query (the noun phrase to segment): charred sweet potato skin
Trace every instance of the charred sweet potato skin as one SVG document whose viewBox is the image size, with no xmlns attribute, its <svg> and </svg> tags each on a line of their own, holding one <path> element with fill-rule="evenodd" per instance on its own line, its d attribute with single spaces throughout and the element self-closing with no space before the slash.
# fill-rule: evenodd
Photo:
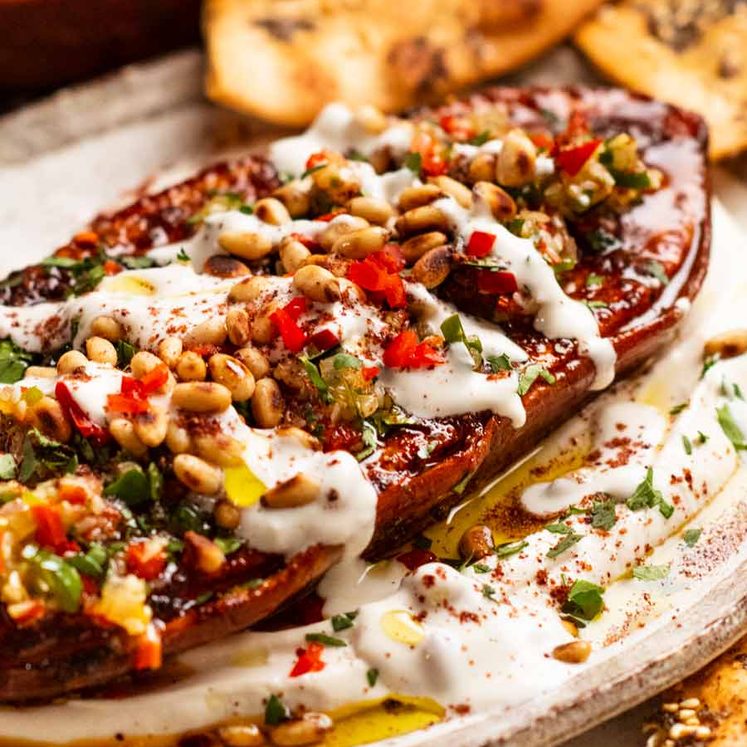
<svg viewBox="0 0 747 747">
<path fill-rule="evenodd" d="M 503 104 L 512 122 L 529 129 L 582 112 L 596 137 L 604 137 L 623 131 L 632 132 L 642 146 L 643 158 L 666 173 L 666 185 L 626 213 L 611 228 L 617 239 L 617 249 L 603 254 L 582 250 L 578 264 L 562 278 L 567 293 L 577 299 L 592 302 L 602 333 L 613 340 L 617 353 L 616 375 L 624 375 L 659 350 L 673 334 L 689 299 L 696 295 L 707 268 L 710 239 L 709 188 L 706 159 L 707 135 L 701 119 L 675 108 L 620 91 L 521 89 L 490 89 L 445 108 L 415 112 L 413 117 L 430 117 L 488 104 Z M 475 293 L 474 269 L 457 267 L 439 293 L 462 309 L 500 322 L 506 332 L 557 377 L 554 386 L 540 381 L 525 395 L 526 425 L 516 430 L 508 420 L 484 412 L 438 420 L 423 420 L 389 432 L 377 454 L 363 464 L 379 495 L 376 528 L 365 557 L 374 559 L 391 554 L 422 529 L 440 518 L 470 490 L 481 488 L 593 395 L 594 364 L 569 340 L 547 342 L 520 318 L 496 316 L 495 300 Z M 0 620 L 0 673 L 0 700 L 15 701 L 48 697 L 104 683 L 130 671 L 126 642 L 110 629 L 95 628 L 82 617 L 60 615 L 47 628 L 16 630 L 9 620 Z M 315 546 L 287 561 L 255 553 L 251 566 L 222 584 L 216 599 L 197 606 L 179 605 L 178 597 L 195 598 L 201 591 L 193 582 L 188 590 L 164 589 L 156 610 L 164 625 L 164 653 L 169 654 L 225 636 L 262 620 L 317 580 L 339 557 L 339 549 Z M 122 254 L 139 255 L 151 248 L 189 237 L 196 230 L 188 218 L 203 207 L 215 191 L 232 191 L 248 202 L 267 195 L 280 184 L 274 168 L 259 154 L 207 169 L 192 179 L 154 195 L 144 194 L 128 208 L 98 217 L 57 254 L 79 258 L 101 245 Z M 14 275 L 14 281 L 0 288 L 0 302 L 17 305 L 62 298 L 70 281 L 62 267 L 52 271 L 31 267 Z M 672 280 L 664 289 L 642 282 L 633 271 L 651 260 L 663 264 Z M 570 223 L 580 246 L 602 219 L 592 213 Z M 589 289 L 585 279 L 592 273 L 605 277 L 604 289 Z M 235 587 L 243 578 L 266 578 L 255 590 Z M 427 438 L 432 450 L 426 459 L 418 447 Z"/>
</svg>

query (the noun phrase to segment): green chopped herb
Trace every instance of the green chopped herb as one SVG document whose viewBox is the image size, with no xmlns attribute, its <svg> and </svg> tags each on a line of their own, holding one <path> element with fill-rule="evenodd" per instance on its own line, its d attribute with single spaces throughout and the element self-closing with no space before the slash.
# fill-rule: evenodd
<svg viewBox="0 0 747 747">
<path fill-rule="evenodd" d="M 747 444 L 744 439 L 744 435 L 734 419 L 728 405 L 724 405 L 716 410 L 717 419 L 724 433 L 738 451 L 747 449 Z"/>
<path fill-rule="evenodd" d="M 617 187 L 628 189 L 647 189 L 652 185 L 648 174 L 644 171 L 637 172 L 629 171 L 622 171 L 608 167 Z"/>
<path fill-rule="evenodd" d="M 33 478 L 40 480 L 50 476 L 74 472 L 78 464 L 77 455 L 71 447 L 48 438 L 35 428 L 25 434 L 22 450 L 22 458 L 18 473 L 18 480 L 23 483 L 27 483 Z"/>
<path fill-rule="evenodd" d="M 403 162 L 404 166 L 416 174 L 420 174 L 422 167 L 422 155 L 417 152 L 410 152 L 406 154 Z"/>
<path fill-rule="evenodd" d="M 593 273 L 589 273 L 586 279 L 586 288 L 596 288 L 602 285 L 604 280 L 603 276 Z"/>
<path fill-rule="evenodd" d="M 577 264 L 577 260 L 571 258 L 567 258 L 553 264 L 552 263 L 552 268 L 556 276 L 568 271 L 574 268 Z"/>
<path fill-rule="evenodd" d="M 378 432 L 374 424 L 367 420 L 363 420 L 361 425 L 362 429 L 362 434 L 363 449 L 355 455 L 357 460 L 360 461 L 364 460 L 374 452 L 378 445 Z"/>
<path fill-rule="evenodd" d="M 174 510 L 171 515 L 171 522 L 176 529 L 182 531 L 194 531 L 198 533 L 204 534 L 206 530 L 205 523 L 197 509 L 193 506 L 185 502 L 181 502 Z"/>
<path fill-rule="evenodd" d="M 528 541 L 523 540 L 516 542 L 504 543 L 496 546 L 493 551 L 498 558 L 505 558 L 511 556 L 520 552 L 528 546 Z"/>
<path fill-rule="evenodd" d="M 661 492 L 653 487 L 653 468 L 647 467 L 646 476 L 642 482 L 637 486 L 633 493 L 625 503 L 631 510 L 636 511 L 647 508 L 651 508 L 659 504 L 663 499 Z"/>
<path fill-rule="evenodd" d="M 204 604 L 210 600 L 214 596 L 214 592 L 210 591 L 201 594 L 194 598 L 194 606 L 200 606 Z"/>
<path fill-rule="evenodd" d="M 246 204 L 242 204 L 239 208 L 239 212 L 246 215 L 252 215 L 254 212 L 254 208 L 252 205 Z"/>
<path fill-rule="evenodd" d="M 163 476 L 157 465 L 153 462 L 150 462 L 147 469 L 147 474 L 149 486 L 149 496 L 152 501 L 158 501 L 161 499 L 163 490 Z"/>
<path fill-rule="evenodd" d="M 745 398 L 739 384 L 735 383 L 733 384 L 734 396 L 741 400 L 745 400 Z"/>
<path fill-rule="evenodd" d="M 705 434 L 702 431 L 698 431 L 698 435 L 696 436 L 695 441 L 696 445 L 702 445 L 706 443 L 709 439 L 709 436 Z"/>
<path fill-rule="evenodd" d="M 480 574 L 484 574 L 490 572 L 491 568 L 489 566 L 482 563 L 476 563 L 470 566 L 474 571 L 476 573 Z"/>
<path fill-rule="evenodd" d="M 687 455 L 692 455 L 692 444 L 690 440 L 687 436 L 683 434 L 682 439 L 683 447 Z"/>
<path fill-rule="evenodd" d="M 545 555 L 550 558 L 555 558 L 564 553 L 583 538 L 584 535 L 572 531 L 566 535 L 554 546 Z"/>
<path fill-rule="evenodd" d="M 587 239 L 591 251 L 598 253 L 605 253 L 617 249 L 621 246 L 620 240 L 613 234 L 600 228 L 588 234 Z"/>
<path fill-rule="evenodd" d="M 323 633 L 310 633 L 305 636 L 306 642 L 315 642 L 320 643 L 325 646 L 336 647 L 345 647 L 348 645 L 346 641 Z"/>
<path fill-rule="evenodd" d="M 670 564 L 655 566 L 650 566 L 640 565 L 633 568 L 632 574 L 634 578 L 644 581 L 650 581 L 661 580 L 667 576 L 670 570 Z"/>
<path fill-rule="evenodd" d="M 126 268 L 131 270 L 148 269 L 157 266 L 157 262 L 153 257 L 145 256 L 122 256 L 117 258 L 117 261 Z"/>
<path fill-rule="evenodd" d="M 317 172 L 322 169 L 327 167 L 330 164 L 326 161 L 325 161 L 318 164 L 307 169 L 301 174 L 300 179 L 303 179 Z"/>
<path fill-rule="evenodd" d="M 534 384 L 538 378 L 542 378 L 546 382 L 551 385 L 555 384 L 556 380 L 555 376 L 540 364 L 530 364 L 520 374 L 517 392 L 520 396 L 524 396 Z"/>
<path fill-rule="evenodd" d="M 478 134 L 467 141 L 470 145 L 480 146 L 487 142 L 490 138 L 490 134 L 491 134 L 489 130 L 483 130 Z"/>
<path fill-rule="evenodd" d="M 693 547 L 698 541 L 702 533 L 702 528 L 691 528 L 684 531 L 683 536 L 683 540 L 688 547 Z"/>
<path fill-rule="evenodd" d="M 720 360 L 720 356 L 717 354 L 715 355 L 706 357 L 704 360 L 702 369 L 701 374 L 702 379 L 710 369 Z"/>
<path fill-rule="evenodd" d="M 444 320 L 440 327 L 445 340 L 451 344 L 463 343 L 472 357 L 476 367 L 482 366 L 482 341 L 475 335 L 467 336 L 463 327 L 462 321 L 458 314 L 453 314 Z"/>
<path fill-rule="evenodd" d="M 10 340 L 8 339 L 0 341 L 0 383 L 5 384 L 12 384 L 22 379 L 26 370 L 34 361 L 34 355 L 24 351 Z"/>
<path fill-rule="evenodd" d="M 466 490 L 467 486 L 473 475 L 473 472 L 470 472 L 452 488 L 453 492 L 460 495 Z"/>
<path fill-rule="evenodd" d="M 546 525 L 544 530 L 557 534 L 568 534 L 572 532 L 571 528 L 565 524 L 561 523 L 556 523 L 554 524 Z"/>
<path fill-rule="evenodd" d="M 667 275 L 663 265 L 659 262 L 655 260 L 649 260 L 644 267 L 646 273 L 658 280 L 661 284 L 666 286 L 669 282 L 669 278 Z"/>
<path fill-rule="evenodd" d="M 370 687 L 374 687 L 375 686 L 379 676 L 379 670 L 375 668 L 370 668 L 367 672 L 367 680 Z"/>
<path fill-rule="evenodd" d="M 608 303 L 600 300 L 594 301 L 596 300 L 584 300 L 583 302 L 589 309 L 604 308 L 608 308 Z"/>
<path fill-rule="evenodd" d="M 275 726 L 290 718 L 290 711 L 282 702 L 278 696 L 273 694 L 268 699 L 266 704 L 264 718 L 265 724 Z"/>
<path fill-rule="evenodd" d="M 191 258 L 183 247 L 179 249 L 179 250 L 176 256 L 177 261 L 184 262 L 190 262 Z"/>
<path fill-rule="evenodd" d="M 93 544 L 86 553 L 79 553 L 70 557 L 66 558 L 66 561 L 80 572 L 95 579 L 99 580 L 103 579 L 109 556 L 106 549 L 101 544 Z"/>
<path fill-rule="evenodd" d="M 241 539 L 234 537 L 216 537 L 213 541 L 223 553 L 225 555 L 230 555 L 239 549 L 244 543 Z"/>
<path fill-rule="evenodd" d="M 495 593 L 495 589 L 488 584 L 484 584 L 481 590 L 484 597 L 491 600 L 491 601 L 495 601 L 494 597 Z"/>
<path fill-rule="evenodd" d="M 680 413 L 688 407 L 689 402 L 684 402 L 670 408 L 669 413 L 671 415 L 676 415 Z"/>
<path fill-rule="evenodd" d="M 142 504 L 151 499 L 151 490 L 149 478 L 140 467 L 132 467 L 118 476 L 115 480 L 107 485 L 103 490 L 103 494 L 107 496 L 114 496 L 120 499 L 128 506 L 134 506 Z"/>
<path fill-rule="evenodd" d="M 348 613 L 344 613 L 332 616 L 331 621 L 332 627 L 335 632 L 339 632 L 346 629 L 353 627 L 355 618 L 357 614 L 356 612 L 352 612 Z"/>
<path fill-rule="evenodd" d="M 349 368 L 357 370 L 361 368 L 362 364 L 360 360 L 354 356 L 346 353 L 337 353 L 333 359 L 333 365 L 335 369 L 340 369 Z"/>
<path fill-rule="evenodd" d="M 306 356 L 301 355 L 299 359 L 303 366 L 311 382 L 318 391 L 323 401 L 327 403 L 332 403 L 332 398 L 327 384 L 324 380 L 317 366 Z"/>
<path fill-rule="evenodd" d="M 611 498 L 601 501 L 594 500 L 591 512 L 591 526 L 596 529 L 601 529 L 608 531 L 613 527 L 616 522 L 616 501 Z"/>
<path fill-rule="evenodd" d="M 487 359 L 493 373 L 505 370 L 510 370 L 512 366 L 509 357 L 505 353 L 497 356 L 488 356 Z"/>
<path fill-rule="evenodd" d="M 48 551 L 31 546 L 26 546 L 22 556 L 31 563 L 33 569 L 31 581 L 33 586 L 40 592 L 49 591 L 60 609 L 65 612 L 73 613 L 79 610 L 82 591 L 82 583 L 77 569 L 60 557 Z"/>
<path fill-rule="evenodd" d="M 17 470 L 16 462 L 12 454 L 7 453 L 0 455 L 0 480 L 11 480 L 15 478 Z"/>
<path fill-rule="evenodd" d="M 577 579 L 570 588 L 566 602 L 562 605 L 562 611 L 577 620 L 586 621 L 591 621 L 601 612 L 604 606 L 603 595 L 605 591 L 603 587 L 582 579 Z"/>
<path fill-rule="evenodd" d="M 122 369 L 126 368 L 137 351 L 137 348 L 133 345 L 125 340 L 118 340 L 115 344 L 115 349 L 117 353 L 117 366 Z"/>
</svg>

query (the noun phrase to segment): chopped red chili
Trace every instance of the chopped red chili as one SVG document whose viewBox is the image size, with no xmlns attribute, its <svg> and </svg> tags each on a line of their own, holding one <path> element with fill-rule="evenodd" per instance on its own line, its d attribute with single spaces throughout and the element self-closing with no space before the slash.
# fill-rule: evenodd
<svg viewBox="0 0 747 747">
<path fill-rule="evenodd" d="M 73 398 L 71 393 L 65 382 L 58 381 L 55 388 L 55 396 L 64 411 L 73 422 L 76 428 L 84 437 L 89 438 L 100 445 L 106 442 L 109 438 L 109 434 L 107 430 L 101 426 L 93 422 Z"/>
<path fill-rule="evenodd" d="M 557 166 L 568 175 L 572 177 L 576 176 L 590 158 L 601 144 L 602 140 L 596 139 L 577 145 L 558 149 L 553 153 Z"/>
<path fill-rule="evenodd" d="M 151 581 L 159 577 L 166 567 L 167 557 L 164 548 L 158 543 L 147 541 L 133 541 L 126 549 L 126 564 L 129 572 L 147 581 Z"/>
<path fill-rule="evenodd" d="M 135 670 L 159 669 L 162 664 L 163 651 L 161 633 L 154 623 L 148 625 L 145 633 L 139 637 L 137 644 L 133 653 L 133 665 Z"/>
<path fill-rule="evenodd" d="M 479 271 L 477 277 L 477 287 L 479 292 L 490 294 L 510 294 L 518 291 L 518 285 L 514 274 L 506 271 Z"/>
<path fill-rule="evenodd" d="M 302 297 L 296 297 L 283 307 L 270 314 L 270 319 L 279 332 L 285 346 L 290 352 L 300 352 L 308 342 L 308 336 L 298 324 L 297 319 L 307 309 L 306 299 Z"/>
<path fill-rule="evenodd" d="M 324 646 L 316 642 L 310 642 L 306 649 L 298 648 L 296 652 L 298 658 L 290 672 L 290 677 L 297 677 L 310 672 L 315 672 L 323 670 L 325 665 L 321 658 L 324 651 Z"/>
<path fill-rule="evenodd" d="M 31 508 L 32 514 L 37 525 L 34 537 L 40 546 L 48 548 L 61 555 L 70 550 L 78 549 L 78 544 L 67 539 L 59 508 L 53 505 L 39 504 Z"/>
<path fill-rule="evenodd" d="M 469 238 L 466 248 L 466 253 L 470 256 L 482 258 L 490 254 L 496 238 L 494 234 L 481 231 L 474 231 Z"/>
<path fill-rule="evenodd" d="M 340 343 L 339 339 L 330 329 L 322 329 L 312 334 L 310 342 L 315 348 L 321 352 L 334 348 Z"/>
<path fill-rule="evenodd" d="M 363 367 L 361 371 L 362 378 L 366 381 L 370 381 L 376 378 L 380 373 L 381 369 L 377 366 L 370 366 L 366 367 Z"/>
<path fill-rule="evenodd" d="M 406 294 L 403 282 L 398 273 L 404 263 L 397 251 L 388 248 L 371 254 L 364 259 L 353 262 L 348 269 L 347 278 L 371 294 L 372 299 L 378 302 L 386 301 L 390 308 L 406 308 Z"/>
<path fill-rule="evenodd" d="M 396 556 L 396 560 L 401 563 L 407 568 L 412 571 L 425 564 L 438 561 L 438 557 L 434 553 L 426 549 L 415 548 Z"/>
<path fill-rule="evenodd" d="M 385 349 L 383 355 L 383 363 L 390 368 L 411 368 L 415 369 L 422 368 L 429 368 L 443 363 L 444 361 L 441 351 L 428 341 L 419 342 L 417 335 L 414 330 L 405 330 L 396 336 Z"/>
<path fill-rule="evenodd" d="M 327 163 L 330 161 L 330 152 L 326 150 L 321 150 L 310 155 L 307 160 L 305 167 L 307 171 Z"/>
</svg>

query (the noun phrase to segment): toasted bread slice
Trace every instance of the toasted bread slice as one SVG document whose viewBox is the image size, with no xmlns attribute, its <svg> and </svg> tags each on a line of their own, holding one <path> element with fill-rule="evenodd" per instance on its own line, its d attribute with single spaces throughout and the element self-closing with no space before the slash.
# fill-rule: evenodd
<svg viewBox="0 0 747 747">
<path fill-rule="evenodd" d="M 570 33 L 581 19 L 600 4 L 599 0 L 571 0 L 561 3 L 544 0 L 487 0 L 465 3 L 455 0 L 415 0 L 404 9 L 385 0 L 359 0 L 349 3 L 329 3 L 324 0 L 296 0 L 279 3 L 273 0 L 209 0 L 204 9 L 204 26 L 208 55 L 207 93 L 214 101 L 279 124 L 297 126 L 308 124 L 325 104 L 336 99 L 352 105 L 372 104 L 389 113 L 515 69 Z"/>
<path fill-rule="evenodd" d="M 592 19 L 583 24 L 574 36 L 577 45 L 601 71 L 615 81 L 636 90 L 700 113 L 710 126 L 710 156 L 719 159 L 737 154 L 747 148 L 747 14 L 743 4 L 727 3 L 714 4 L 714 10 L 704 10 L 702 4 L 684 2 L 662 2 L 658 0 L 627 0 L 618 4 L 606 6 Z"/>
<path fill-rule="evenodd" d="M 600 336 L 615 348 L 614 375 L 622 375 L 664 346 L 699 287 L 707 267 L 710 236 L 709 191 L 706 157 L 707 138 L 702 119 L 676 108 L 617 90 L 491 89 L 441 108 L 421 110 L 410 117 L 419 127 L 441 122 L 438 138 L 463 138 L 446 151 L 455 157 L 447 162 L 421 156 L 416 169 L 425 180 L 429 165 L 463 183 L 460 196 L 487 184 L 465 161 L 479 153 L 479 146 L 466 144 L 472 113 L 497 126 L 496 140 L 520 126 L 558 160 L 560 172 L 537 184 L 572 189 L 571 171 L 586 185 L 585 198 L 593 185 L 583 181 L 585 163 L 604 183 L 613 206 L 563 212 L 564 233 L 554 235 L 574 257 L 570 265 L 550 252 L 539 261 L 553 266 L 568 299 L 585 303 L 593 312 Z M 375 527 L 364 557 L 377 558 L 396 553 L 403 542 L 441 517 L 470 490 L 484 485 L 597 392 L 595 365 L 576 339 L 549 340 L 536 330 L 514 294 L 481 284 L 492 270 L 464 254 L 461 237 L 452 232 L 450 273 L 431 293 L 459 309 L 501 324 L 508 339 L 525 350 L 529 359 L 516 366 L 543 368 L 544 379 L 535 377 L 521 394 L 526 421 L 522 427 L 488 409 L 390 420 L 378 434 L 360 468 L 375 492 Z M 193 236 L 205 207 L 222 198 L 251 211 L 247 203 L 278 192 L 282 181 L 267 155 L 257 154 L 236 162 L 211 167 L 189 181 L 141 199 L 121 211 L 100 216 L 49 262 L 13 274 L 0 287 L 2 303 L 18 308 L 90 290 L 94 272 L 118 274 L 127 258 Z M 339 559 L 340 547 L 315 544 L 287 558 L 244 545 L 217 569 L 203 570 L 186 549 L 171 556 L 179 572 L 163 577 L 150 569 L 153 617 L 162 629 L 163 653 L 168 654 L 227 635 L 264 619 L 323 575 Z M 95 614 L 98 589 L 94 583 L 85 607 L 74 612 L 52 607 L 48 615 L 16 624 L 0 605 L 0 700 L 24 700 L 55 695 L 105 682 L 137 667 L 130 654 L 138 642 L 114 625 L 99 626 Z M 344 423 L 308 375 L 299 382 L 274 369 L 286 403 L 282 423 L 321 433 L 325 450 L 361 455 L 363 426 L 358 416 Z M 123 506 L 114 499 L 109 511 L 124 533 L 111 551 L 122 562 L 123 543 L 138 544 L 161 532 L 201 548 L 194 531 L 174 530 L 171 516 L 186 494 L 174 470 L 171 447 L 160 446 L 137 457 L 143 465 L 157 465 L 165 479 L 159 503 L 136 503 L 130 512 L 145 521 L 145 537 L 136 523 L 122 524 Z M 220 261 L 207 265 L 211 273 L 233 277 L 273 274 L 289 279 L 272 254 L 256 261 L 216 253 Z M 371 287 L 366 312 L 386 318 L 386 324 L 410 324 L 406 307 L 388 308 Z M 638 146 L 626 134 L 621 143 L 630 158 L 614 180 L 599 169 L 619 156 L 604 145 L 623 133 L 633 133 Z M 100 473 L 108 485 L 112 475 L 101 454 L 81 451 L 79 481 Z M 319 264 L 349 273 L 351 260 L 312 243 Z M 0 425 L 3 448 L 18 455 L 26 441 L 5 419 Z M 225 341 L 195 348 L 196 354 L 237 353 L 237 342 Z M 304 210 L 328 222 L 330 205 L 317 194 Z M 496 381 L 510 373 L 487 371 L 483 360 L 470 374 Z M 518 204 L 531 207 L 537 199 L 535 189 L 514 191 Z M 57 540 L 59 554 L 81 554 L 62 537 Z M 258 300 L 240 306 L 250 317 L 264 311 Z M 537 220 L 537 210 L 523 209 L 527 221 Z M 392 227 L 390 241 L 405 238 Z M 214 537 L 215 526 L 200 529 Z M 390 339 L 401 326 L 383 334 Z"/>
</svg>

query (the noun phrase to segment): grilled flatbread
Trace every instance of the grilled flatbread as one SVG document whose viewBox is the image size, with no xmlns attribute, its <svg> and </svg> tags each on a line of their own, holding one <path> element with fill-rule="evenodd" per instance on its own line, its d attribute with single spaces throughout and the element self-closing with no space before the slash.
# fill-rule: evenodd
<svg viewBox="0 0 747 747">
<path fill-rule="evenodd" d="M 634 89 L 698 112 L 708 121 L 711 133 L 710 155 L 716 159 L 731 156 L 747 148 L 747 3 L 737 0 L 709 3 L 680 0 L 627 0 L 618 5 L 602 8 L 595 18 L 584 24 L 576 34 L 576 43 L 599 69 L 614 80 Z"/>
<path fill-rule="evenodd" d="M 395 111 L 514 69 L 566 36 L 583 17 L 600 5 L 600 0 L 571 0 L 561 3 L 544 0 L 478 0 L 467 4 L 458 0 L 413 0 L 405 8 L 385 0 L 348 0 L 334 3 L 329 0 L 209 0 L 206 4 L 204 23 L 209 60 L 207 91 L 212 100 L 279 124 L 297 126 L 308 124 L 326 102 L 338 99 L 349 104 L 373 104 L 387 112 Z"/>
</svg>

